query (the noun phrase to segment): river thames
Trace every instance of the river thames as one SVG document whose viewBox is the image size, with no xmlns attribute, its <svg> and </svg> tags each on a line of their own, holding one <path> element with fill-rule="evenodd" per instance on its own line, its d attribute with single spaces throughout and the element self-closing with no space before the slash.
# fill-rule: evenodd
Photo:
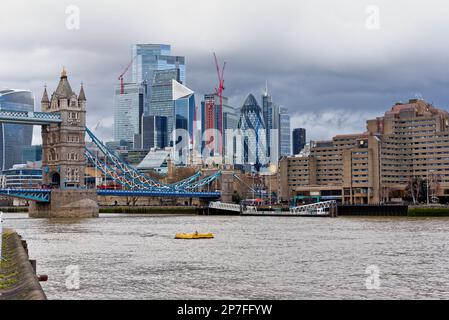
<svg viewBox="0 0 449 320">
<path fill-rule="evenodd" d="M 38 274 L 48 274 L 50 280 L 41 284 L 49 299 L 427 299 L 434 298 L 449 299 L 449 218 L 352 217 L 326 218 L 157 215 L 102 215 L 97 219 L 75 220 L 61 220 L 29 219 L 26 214 L 6 214 L 4 226 L 13 228 L 27 240 L 31 259 L 37 259 Z M 214 232 L 216 238 L 209 240 L 174 240 L 176 232 Z M 73 286 L 73 270 L 79 270 L 79 289 Z M 378 281 L 372 282 L 367 270 L 378 270 Z"/>
</svg>

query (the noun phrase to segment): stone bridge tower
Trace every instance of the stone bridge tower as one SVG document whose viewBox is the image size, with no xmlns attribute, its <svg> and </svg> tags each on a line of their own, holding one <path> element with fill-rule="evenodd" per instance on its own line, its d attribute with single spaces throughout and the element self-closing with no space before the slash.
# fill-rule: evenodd
<svg viewBox="0 0 449 320">
<path fill-rule="evenodd" d="M 44 92 L 41 104 L 42 112 L 57 112 L 61 114 L 62 123 L 42 126 L 43 160 L 42 158 L 43 184 L 62 189 L 69 188 L 79 188 L 85 185 L 84 179 L 85 161 L 84 153 L 85 143 L 86 109 L 86 99 L 82 85 L 78 96 L 73 92 L 67 78 L 67 72 L 63 70 L 58 87 L 49 100 L 46 88 Z"/>
<path fill-rule="evenodd" d="M 30 216 L 37 217 L 87 217 L 98 216 L 98 208 L 96 196 L 96 190 L 88 190 L 85 186 L 85 165 L 86 161 L 84 156 L 85 144 L 86 112 L 86 98 L 82 84 L 78 97 L 72 90 L 67 77 L 67 71 L 63 69 L 57 89 L 49 99 L 46 87 L 41 102 L 42 112 L 57 113 L 61 115 L 61 124 L 42 125 L 42 174 L 44 186 L 52 189 L 50 204 L 40 203 L 34 204 L 30 210 Z"/>
</svg>

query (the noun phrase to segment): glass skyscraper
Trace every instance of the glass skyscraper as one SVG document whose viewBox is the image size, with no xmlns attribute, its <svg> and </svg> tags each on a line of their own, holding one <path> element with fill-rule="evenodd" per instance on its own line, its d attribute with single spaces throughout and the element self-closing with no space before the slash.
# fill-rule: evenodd
<svg viewBox="0 0 449 320">
<path fill-rule="evenodd" d="M 195 101 L 194 94 L 190 94 L 189 96 L 180 98 L 174 100 L 174 106 L 176 122 L 176 129 L 183 129 L 189 132 L 190 138 L 193 138 L 193 129 L 195 113 Z"/>
<path fill-rule="evenodd" d="M 278 107 L 279 127 L 279 156 L 287 156 L 291 155 L 291 147 L 292 149 L 291 138 L 290 116 L 286 107 L 280 106 Z"/>
<path fill-rule="evenodd" d="M 135 138 L 141 134 L 141 123 L 146 96 L 145 95 L 145 89 L 144 85 L 136 83 L 126 83 L 124 87 L 124 94 L 121 94 L 120 84 L 116 87 L 113 102 L 114 124 L 114 140 L 118 141 L 125 140 L 123 141 L 135 142 Z"/>
<path fill-rule="evenodd" d="M 264 123 L 262 110 L 258 104 L 254 96 L 251 93 L 246 99 L 242 107 L 240 118 L 238 125 L 238 129 L 240 129 L 242 134 L 242 144 L 243 150 L 241 149 L 239 162 L 242 164 L 251 165 L 258 172 L 262 166 L 267 166 L 268 162 L 266 155 L 266 144 L 265 123 Z"/>
<path fill-rule="evenodd" d="M 298 155 L 305 146 L 306 144 L 306 129 L 304 128 L 295 128 L 292 135 L 293 137 L 293 155 Z"/>
<path fill-rule="evenodd" d="M 161 116 L 143 116 L 142 125 L 142 148 L 148 150 L 154 148 L 162 149 L 168 146 L 167 127 L 167 117 Z"/>
<path fill-rule="evenodd" d="M 193 93 L 188 96 L 179 98 L 174 100 L 175 120 L 176 130 L 177 128 L 176 134 L 173 138 L 174 142 L 175 140 L 174 147 L 175 155 L 174 159 L 176 164 L 186 164 L 188 160 L 188 155 L 193 146 L 193 128 L 195 113 L 195 101 Z"/>
<path fill-rule="evenodd" d="M 267 151 L 267 157 L 270 158 L 271 156 L 271 150 L 273 146 L 272 135 L 272 129 L 276 129 L 277 125 L 274 125 L 273 118 L 273 113 L 274 104 L 273 104 L 271 95 L 268 94 L 268 90 L 266 90 L 264 94 L 262 96 L 262 103 L 263 117 L 265 122 L 266 128 Z M 276 143 L 274 143 L 274 147 L 276 147 Z"/>
<path fill-rule="evenodd" d="M 171 140 L 171 135 L 175 125 L 173 95 L 173 79 L 179 83 L 179 79 L 180 73 L 179 69 L 172 69 L 168 70 L 157 70 L 154 74 L 154 78 L 151 91 L 152 91 L 149 106 L 149 116 L 163 116 L 167 117 L 167 132 L 169 139 L 169 143 Z"/>
<path fill-rule="evenodd" d="M 228 149 L 233 151 L 231 152 L 235 154 L 236 148 L 235 143 L 235 139 L 231 140 L 233 141 L 228 141 L 226 132 L 229 130 L 235 131 L 238 127 L 239 118 L 235 109 L 227 104 L 223 104 L 223 111 L 222 109 L 223 115 L 223 155 L 227 155 Z M 227 98 L 226 101 L 227 103 Z"/>
<path fill-rule="evenodd" d="M 180 70 L 180 81 L 185 84 L 186 80 L 186 76 L 185 57 L 181 56 L 171 56 L 171 46 L 163 44 L 134 44 L 132 50 L 132 57 L 135 57 L 132 67 L 132 82 L 140 83 L 147 79 L 150 86 L 154 77 L 154 71 L 159 70 L 163 70 L 179 68 Z"/>
<path fill-rule="evenodd" d="M 155 72 L 159 70 L 179 69 L 179 76 L 177 81 L 186 84 L 186 74 L 185 57 L 181 56 L 171 56 L 171 46 L 164 44 L 135 44 L 132 48 L 132 57 L 134 58 L 132 66 L 132 82 L 137 83 L 146 83 L 148 87 L 147 95 L 148 101 L 150 101 L 152 85 L 155 78 Z M 149 111 L 149 106 L 146 104 L 144 112 L 147 116 Z"/>
<path fill-rule="evenodd" d="M 0 168 L 3 170 L 11 169 L 14 164 L 20 164 L 22 161 L 22 154 L 23 148 L 31 146 L 33 131 L 33 126 L 28 125 L 10 124 L 0 123 Z M 31 91 L 21 90 L 0 90 L 0 109 L 4 110 L 21 111 L 34 111 L 34 96 Z"/>
</svg>

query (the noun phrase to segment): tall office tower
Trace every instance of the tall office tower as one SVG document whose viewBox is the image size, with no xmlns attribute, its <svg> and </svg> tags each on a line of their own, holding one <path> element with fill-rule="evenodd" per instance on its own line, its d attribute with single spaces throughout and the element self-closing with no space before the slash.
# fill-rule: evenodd
<svg viewBox="0 0 449 320">
<path fill-rule="evenodd" d="M 292 149 L 291 151 L 292 146 L 291 141 L 291 126 L 290 122 L 291 120 L 290 116 L 286 107 L 281 106 L 279 107 L 279 111 L 280 117 L 279 115 L 280 122 L 279 126 L 280 152 L 280 156 L 288 156 L 292 154 Z"/>
<path fill-rule="evenodd" d="M 201 129 L 203 138 L 202 145 L 203 151 L 206 146 L 211 153 L 210 155 L 226 155 L 226 148 L 230 147 L 226 139 L 226 130 L 236 130 L 238 126 L 239 116 L 234 108 L 229 105 L 227 97 L 223 97 L 223 105 L 220 109 L 220 99 L 217 94 L 206 94 L 201 104 Z M 221 135 L 222 139 L 215 139 L 214 135 L 214 131 L 218 132 Z"/>
<path fill-rule="evenodd" d="M 281 106 L 275 106 L 273 120 L 274 118 L 274 129 L 278 129 L 278 146 L 277 148 L 279 157 L 291 155 L 291 147 L 292 149 L 291 140 L 290 114 L 289 116 L 288 112 L 288 108 Z"/>
<path fill-rule="evenodd" d="M 293 155 L 298 155 L 302 151 L 306 144 L 306 129 L 304 128 L 295 128 L 293 131 Z"/>
<path fill-rule="evenodd" d="M 167 117 L 167 129 L 168 141 L 170 145 L 172 133 L 175 127 L 175 117 L 173 97 L 173 79 L 179 83 L 180 79 L 180 69 L 170 69 L 168 70 L 156 70 L 154 73 L 154 78 L 152 84 L 152 92 L 149 107 L 149 116 L 163 116 Z"/>
<path fill-rule="evenodd" d="M 195 100 L 194 91 L 174 80 L 172 82 L 172 88 L 174 108 L 175 122 L 175 129 L 182 129 L 186 130 L 189 134 L 190 139 L 189 144 L 193 143 L 194 128 L 195 112 L 196 107 L 195 104 Z"/>
<path fill-rule="evenodd" d="M 194 127 L 195 113 L 196 109 L 194 92 L 173 79 L 172 85 L 175 122 L 176 135 L 173 136 L 174 146 L 174 160 L 176 164 L 187 164 L 189 160 L 189 156 L 190 152 L 193 148 L 194 142 Z"/>
<path fill-rule="evenodd" d="M 167 127 L 167 117 L 161 116 L 143 116 L 142 125 L 142 148 L 148 150 L 152 148 L 162 149 L 168 146 Z"/>
<path fill-rule="evenodd" d="M 22 148 L 31 146 L 33 131 L 33 127 L 28 125 L 10 124 L 0 123 L 0 166 L 1 170 L 11 169 L 14 164 L 20 164 L 22 161 Z M 0 109 L 4 110 L 19 111 L 34 111 L 34 96 L 31 91 L 23 90 L 0 90 Z"/>
<path fill-rule="evenodd" d="M 265 126 L 262 111 L 256 100 L 252 94 L 249 94 L 242 107 L 238 128 L 242 131 L 241 144 L 239 148 L 237 163 L 247 165 L 251 165 L 257 172 L 260 168 L 268 165 L 268 159 L 266 156 L 266 141 Z"/>
<path fill-rule="evenodd" d="M 275 106 L 272 101 L 272 96 L 268 94 L 268 89 L 266 89 L 266 90 L 262 96 L 262 104 L 263 116 L 266 127 L 267 151 L 267 157 L 271 158 L 271 150 L 273 146 L 272 135 L 272 129 L 276 128 L 273 121 L 274 109 Z M 274 142 L 274 147 L 278 146 L 277 145 L 277 141 L 275 144 Z"/>
<path fill-rule="evenodd" d="M 132 70 L 132 82 L 137 83 L 146 83 L 148 88 L 147 93 L 147 102 L 149 103 L 151 95 L 151 91 L 156 70 L 179 69 L 179 82 L 186 84 L 186 74 L 185 57 L 181 56 L 171 56 L 171 46 L 163 44 L 135 44 L 132 48 L 132 55 L 133 59 Z M 149 105 L 147 104 L 144 111 L 145 115 L 149 115 Z"/>
<path fill-rule="evenodd" d="M 211 156 L 219 155 L 221 148 L 221 141 L 214 136 L 222 133 L 222 124 L 219 120 L 219 111 L 220 100 L 217 94 L 206 94 L 203 101 L 201 103 L 201 113 L 202 139 L 202 151 L 207 147 L 207 154 Z M 225 100 L 228 99 L 223 97 L 223 105 Z"/>
<path fill-rule="evenodd" d="M 121 89 L 119 84 L 115 89 L 115 92 L 113 100 L 114 126 L 114 140 L 117 141 L 123 140 L 131 142 L 135 142 L 141 133 L 141 123 L 145 101 L 145 89 L 144 85 L 135 83 L 126 83 L 124 87 L 124 94 L 121 94 Z"/>
<path fill-rule="evenodd" d="M 238 129 L 239 116 L 238 115 L 236 109 L 224 103 L 222 112 L 223 112 L 222 118 L 223 120 L 223 155 L 226 155 L 229 149 L 234 155 L 236 151 L 236 140 L 234 139 L 228 141 L 227 132 L 229 130 L 233 132 Z M 227 103 L 227 98 L 226 101 Z"/>
</svg>

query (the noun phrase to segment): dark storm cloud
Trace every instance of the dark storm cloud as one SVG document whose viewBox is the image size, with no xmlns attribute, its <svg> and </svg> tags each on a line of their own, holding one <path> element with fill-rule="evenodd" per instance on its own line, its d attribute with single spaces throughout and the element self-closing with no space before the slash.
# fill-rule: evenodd
<svg viewBox="0 0 449 320">
<path fill-rule="evenodd" d="M 97 126 L 98 134 L 105 139 L 112 138 L 112 95 L 118 77 L 131 58 L 131 44 L 136 43 L 171 43 L 173 54 L 187 56 L 187 85 L 200 94 L 213 92 L 216 80 L 212 51 L 216 51 L 220 59 L 228 62 L 226 73 L 226 93 L 234 106 L 240 106 L 247 94 L 251 92 L 260 97 L 267 81 L 275 102 L 288 107 L 292 116 L 292 125 L 307 127 L 311 139 L 331 138 L 334 134 L 364 131 L 366 118 L 379 116 L 394 103 L 421 95 L 438 106 L 445 107 L 449 104 L 448 84 L 449 46 L 445 41 L 449 33 L 448 8 L 443 1 L 358 1 L 354 0 L 274 1 L 201 0 L 155 1 L 40 1 L 12 1 L 0 11 L 2 45 L 0 52 L 0 86 L 30 89 L 35 92 L 37 108 L 45 83 L 54 91 L 62 65 L 67 67 L 72 86 L 77 92 L 81 82 L 85 83 L 89 111 L 88 126 Z M 68 30 L 65 26 L 67 15 L 65 11 L 70 4 L 80 8 L 80 30 Z M 375 5 L 379 10 L 379 29 L 371 30 L 366 27 L 369 5 Z"/>
</svg>

